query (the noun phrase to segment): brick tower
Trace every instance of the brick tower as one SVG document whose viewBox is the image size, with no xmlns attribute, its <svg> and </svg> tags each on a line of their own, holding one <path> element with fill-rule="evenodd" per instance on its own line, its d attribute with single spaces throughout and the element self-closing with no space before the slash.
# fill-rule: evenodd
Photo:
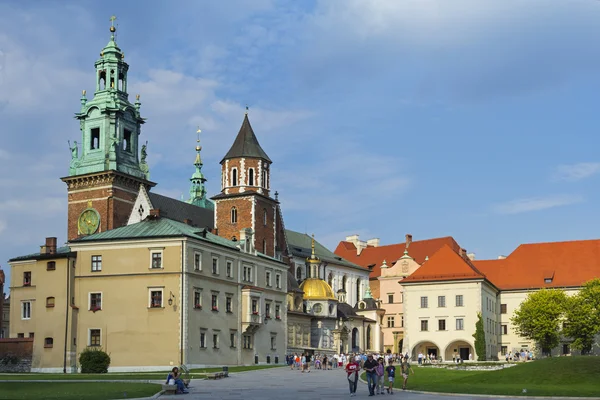
<svg viewBox="0 0 600 400">
<path fill-rule="evenodd" d="M 148 190 L 156 184 L 148 181 L 149 171 L 146 161 L 146 145 L 141 146 L 141 159 L 138 154 L 140 129 L 145 120 L 140 115 L 139 94 L 134 105 L 128 100 L 127 85 L 128 64 L 124 60 L 124 54 L 116 44 L 115 35 L 116 28 L 111 24 L 111 37 L 109 42 L 100 54 L 100 59 L 95 63 L 96 73 L 96 87 L 93 99 L 88 101 L 85 90 L 82 94 L 80 112 L 75 115 L 79 121 L 82 138 L 81 145 L 81 155 L 77 141 L 70 145 L 71 153 L 69 176 L 60 179 L 68 185 L 68 239 L 116 228 L 126 224 L 141 184 Z"/>
<path fill-rule="evenodd" d="M 261 147 L 251 126 L 246 112 L 241 128 L 232 146 L 221 162 L 222 168 L 222 192 L 211 199 L 215 200 L 215 225 L 218 235 L 228 239 L 245 240 L 245 235 L 240 232 L 248 228 L 252 230 L 251 243 L 256 250 L 269 256 L 281 259 L 287 255 L 283 222 L 277 198 L 271 198 L 270 175 L 270 168 L 272 161 Z"/>
</svg>

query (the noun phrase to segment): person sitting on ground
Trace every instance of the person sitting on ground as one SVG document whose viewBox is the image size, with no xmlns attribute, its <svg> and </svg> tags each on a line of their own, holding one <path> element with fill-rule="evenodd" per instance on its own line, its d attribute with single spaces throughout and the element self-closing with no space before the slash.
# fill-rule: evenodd
<svg viewBox="0 0 600 400">
<path fill-rule="evenodd" d="M 189 392 L 185 390 L 185 386 L 180 373 L 178 367 L 174 367 L 171 372 L 168 376 L 167 379 L 166 384 L 170 385 L 171 384 L 175 384 L 177 387 L 177 393 L 189 393 Z"/>
</svg>

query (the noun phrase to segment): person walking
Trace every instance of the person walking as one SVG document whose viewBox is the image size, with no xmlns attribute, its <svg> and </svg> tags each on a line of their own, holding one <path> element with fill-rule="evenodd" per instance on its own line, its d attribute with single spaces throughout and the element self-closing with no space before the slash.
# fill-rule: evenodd
<svg viewBox="0 0 600 400">
<path fill-rule="evenodd" d="M 383 357 L 379 357 L 378 360 L 378 364 L 375 371 L 376 371 L 377 377 L 377 383 L 376 387 L 375 392 L 379 394 L 384 394 L 384 376 L 385 372 L 384 359 Z"/>
<path fill-rule="evenodd" d="M 404 360 L 401 365 L 401 369 L 403 378 L 403 385 L 401 389 L 406 390 L 408 378 L 410 373 L 414 374 L 414 371 L 411 366 L 409 362 L 408 357 L 405 357 Z"/>
<path fill-rule="evenodd" d="M 393 360 L 391 359 L 389 360 L 389 364 L 386 368 L 386 371 L 388 376 L 388 380 L 389 388 L 388 386 L 387 391 L 389 394 L 393 394 L 393 385 L 395 377 L 395 367 L 393 364 Z"/>
<path fill-rule="evenodd" d="M 346 365 L 345 369 L 347 373 L 347 379 L 349 383 L 350 395 L 353 398 L 356 394 L 357 385 L 358 377 L 358 373 L 360 370 L 360 365 L 354 360 L 350 360 L 350 362 Z"/>
<path fill-rule="evenodd" d="M 378 365 L 378 362 L 374 360 L 373 355 L 369 354 L 364 364 L 364 368 L 366 372 L 368 388 L 369 388 L 369 396 L 374 396 L 377 379 L 376 369 Z"/>
</svg>

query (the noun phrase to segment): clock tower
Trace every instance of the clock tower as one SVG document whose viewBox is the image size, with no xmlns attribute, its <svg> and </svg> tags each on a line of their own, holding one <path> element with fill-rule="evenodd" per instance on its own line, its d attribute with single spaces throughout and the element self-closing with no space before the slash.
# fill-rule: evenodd
<svg viewBox="0 0 600 400">
<path fill-rule="evenodd" d="M 140 129 L 145 120 L 141 117 L 139 95 L 133 104 L 129 101 L 127 89 L 127 75 L 129 66 L 125 61 L 124 53 L 117 45 L 115 37 L 116 29 L 112 23 L 110 29 L 111 34 L 110 41 L 100 53 L 100 58 L 95 64 L 96 73 L 94 94 L 91 100 L 87 99 L 85 89 L 82 93 L 80 110 L 74 117 L 79 120 L 81 133 L 81 143 L 74 142 L 69 144 L 71 155 L 69 175 L 60 179 L 68 185 L 68 239 L 116 228 L 126 224 L 141 184 L 148 190 L 156 184 L 149 181 L 149 169 L 146 162 L 146 144 L 142 145 L 140 154 Z"/>
</svg>

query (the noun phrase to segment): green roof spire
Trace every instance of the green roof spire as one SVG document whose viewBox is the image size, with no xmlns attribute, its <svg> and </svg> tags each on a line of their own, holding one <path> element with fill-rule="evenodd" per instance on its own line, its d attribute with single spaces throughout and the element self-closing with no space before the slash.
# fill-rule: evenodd
<svg viewBox="0 0 600 400">
<path fill-rule="evenodd" d="M 369 285 L 367 285 L 365 290 L 365 294 L 363 298 L 364 299 L 372 299 L 372 293 Z"/>
<path fill-rule="evenodd" d="M 198 126 L 197 133 L 196 157 L 194 163 L 195 167 L 195 171 L 190 179 L 191 183 L 190 190 L 189 189 L 190 197 L 187 203 L 188 203 L 201 207 L 209 209 L 214 209 L 214 205 L 210 200 L 206 198 L 206 189 L 204 185 L 206 179 L 201 171 L 203 165 L 200 153 L 202 149 L 200 145 L 200 136 L 201 130 Z"/>
</svg>

